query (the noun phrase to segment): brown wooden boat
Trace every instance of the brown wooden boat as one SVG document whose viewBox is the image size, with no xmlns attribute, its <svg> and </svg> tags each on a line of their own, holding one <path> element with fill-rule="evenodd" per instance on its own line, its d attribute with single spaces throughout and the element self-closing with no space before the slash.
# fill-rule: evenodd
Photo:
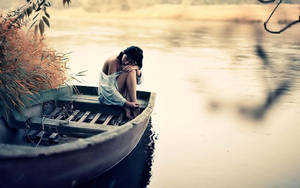
<svg viewBox="0 0 300 188">
<path fill-rule="evenodd" d="M 98 100 L 97 91 L 97 87 L 77 86 L 67 86 L 61 88 L 42 91 L 26 100 L 25 108 L 17 112 L 12 112 L 8 118 L 4 118 L 3 112 L 0 121 L 0 185 L 4 185 L 7 187 L 46 187 L 57 186 L 70 187 L 91 179 L 104 173 L 118 163 L 134 149 L 144 132 L 148 124 L 154 106 L 155 98 L 155 93 L 142 91 L 137 92 L 138 101 L 140 105 L 140 112 L 138 116 L 131 120 L 125 118 L 123 109 L 117 106 L 111 106 L 100 104 Z"/>
</svg>

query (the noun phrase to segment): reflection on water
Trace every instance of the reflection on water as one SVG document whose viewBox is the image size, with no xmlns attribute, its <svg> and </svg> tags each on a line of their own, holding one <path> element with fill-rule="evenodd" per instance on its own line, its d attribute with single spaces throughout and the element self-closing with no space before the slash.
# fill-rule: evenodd
<svg viewBox="0 0 300 188">
<path fill-rule="evenodd" d="M 254 119 L 259 120 L 263 119 L 268 110 L 272 108 L 273 104 L 279 100 L 286 92 L 290 91 L 290 89 L 296 77 L 292 77 L 288 76 L 290 72 L 289 70 L 288 72 L 286 72 L 287 76 L 285 76 L 285 79 L 277 81 L 276 85 L 274 89 L 270 89 L 266 92 L 266 96 L 265 99 L 261 105 L 257 105 L 256 107 L 248 108 L 241 108 L 241 113 L 246 115 L 250 115 L 250 117 Z M 273 72 L 273 74 L 277 75 L 274 71 L 272 65 L 272 64 L 269 59 L 269 58 L 264 49 L 261 45 L 257 45 L 256 50 L 257 56 L 261 58 L 263 65 L 265 71 L 263 72 L 269 71 Z M 288 65 L 294 62 L 295 61 L 288 61 L 287 63 Z M 267 80 L 266 83 L 268 84 Z"/>
<path fill-rule="evenodd" d="M 157 98 L 152 118 L 153 128 L 160 136 L 155 145 L 153 161 L 151 168 L 151 178 L 146 176 L 143 186 L 150 180 L 149 187 L 282 187 L 299 187 L 300 162 L 299 158 L 300 152 L 300 107 L 300 88 L 299 31 L 291 30 L 281 35 L 271 35 L 264 32 L 260 23 L 246 24 L 238 23 L 201 22 L 169 20 L 128 20 L 98 19 L 88 20 L 83 18 L 70 21 L 66 19 L 52 20 L 52 30 L 48 33 L 50 45 L 70 53 L 70 68 L 74 73 L 88 69 L 85 85 L 97 85 L 98 75 L 105 60 L 132 44 L 142 47 L 145 53 L 143 72 L 145 79 L 143 84 L 137 89 L 157 92 Z M 130 160 L 119 170 L 109 173 L 103 178 L 96 179 L 88 185 L 113 185 L 122 182 L 121 178 L 131 176 L 131 171 L 136 169 Z M 149 175 L 149 168 L 141 168 Z M 141 183 L 140 176 L 133 180 Z M 134 172 L 141 175 L 142 171 Z M 118 174 L 125 171 L 130 173 Z"/>
<path fill-rule="evenodd" d="M 83 185 L 76 186 L 78 187 L 87 188 L 89 187 L 94 188 L 98 187 L 105 188 L 112 188 L 123 187 L 138 188 L 147 187 L 150 181 L 151 175 L 151 170 L 153 159 L 154 152 L 155 148 L 155 142 L 157 138 L 157 134 L 154 131 L 152 126 L 151 119 L 146 130 L 140 141 L 134 150 L 123 160 L 113 168 L 101 176 L 96 178 L 90 182 Z"/>
</svg>

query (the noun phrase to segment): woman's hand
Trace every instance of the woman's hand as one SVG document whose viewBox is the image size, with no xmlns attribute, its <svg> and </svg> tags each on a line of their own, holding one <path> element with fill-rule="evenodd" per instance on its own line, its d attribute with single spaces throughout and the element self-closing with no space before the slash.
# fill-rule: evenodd
<svg viewBox="0 0 300 188">
<path fill-rule="evenodd" d="M 138 69 L 140 68 L 136 65 L 125 65 L 127 66 L 123 66 L 122 69 L 122 70 L 126 72 L 130 72 L 134 70 L 136 71 L 136 76 L 139 77 L 141 76 L 141 70 Z"/>
<path fill-rule="evenodd" d="M 137 70 L 135 71 L 139 70 L 139 67 L 136 65 L 126 65 L 122 67 L 122 71 L 129 72 L 134 71 L 132 70 Z"/>
</svg>

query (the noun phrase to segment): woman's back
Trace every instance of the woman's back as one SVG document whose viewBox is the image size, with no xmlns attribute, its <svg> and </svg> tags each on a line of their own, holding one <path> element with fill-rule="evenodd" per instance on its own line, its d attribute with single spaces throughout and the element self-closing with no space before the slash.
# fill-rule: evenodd
<svg viewBox="0 0 300 188">
<path fill-rule="evenodd" d="M 114 56 L 105 61 L 104 65 L 103 66 L 102 71 L 107 75 L 109 75 L 113 73 L 118 72 L 119 67 L 118 60 L 116 56 Z"/>
</svg>

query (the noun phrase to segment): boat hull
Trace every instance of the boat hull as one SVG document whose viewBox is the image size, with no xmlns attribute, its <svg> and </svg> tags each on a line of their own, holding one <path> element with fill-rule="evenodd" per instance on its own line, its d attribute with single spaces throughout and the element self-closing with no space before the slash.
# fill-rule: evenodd
<svg viewBox="0 0 300 188">
<path fill-rule="evenodd" d="M 50 187 L 54 186 L 71 187 L 77 184 L 91 179 L 104 173 L 118 163 L 132 151 L 138 143 L 148 124 L 149 118 L 147 118 L 143 123 L 134 126 L 129 130 L 113 138 L 101 143 L 93 145 L 83 149 L 55 154 L 47 156 L 42 156 L 31 158 L 23 158 L 0 160 L 0 170 L 1 174 L 0 179 L 0 185 L 5 185 L 5 187 Z"/>
</svg>

